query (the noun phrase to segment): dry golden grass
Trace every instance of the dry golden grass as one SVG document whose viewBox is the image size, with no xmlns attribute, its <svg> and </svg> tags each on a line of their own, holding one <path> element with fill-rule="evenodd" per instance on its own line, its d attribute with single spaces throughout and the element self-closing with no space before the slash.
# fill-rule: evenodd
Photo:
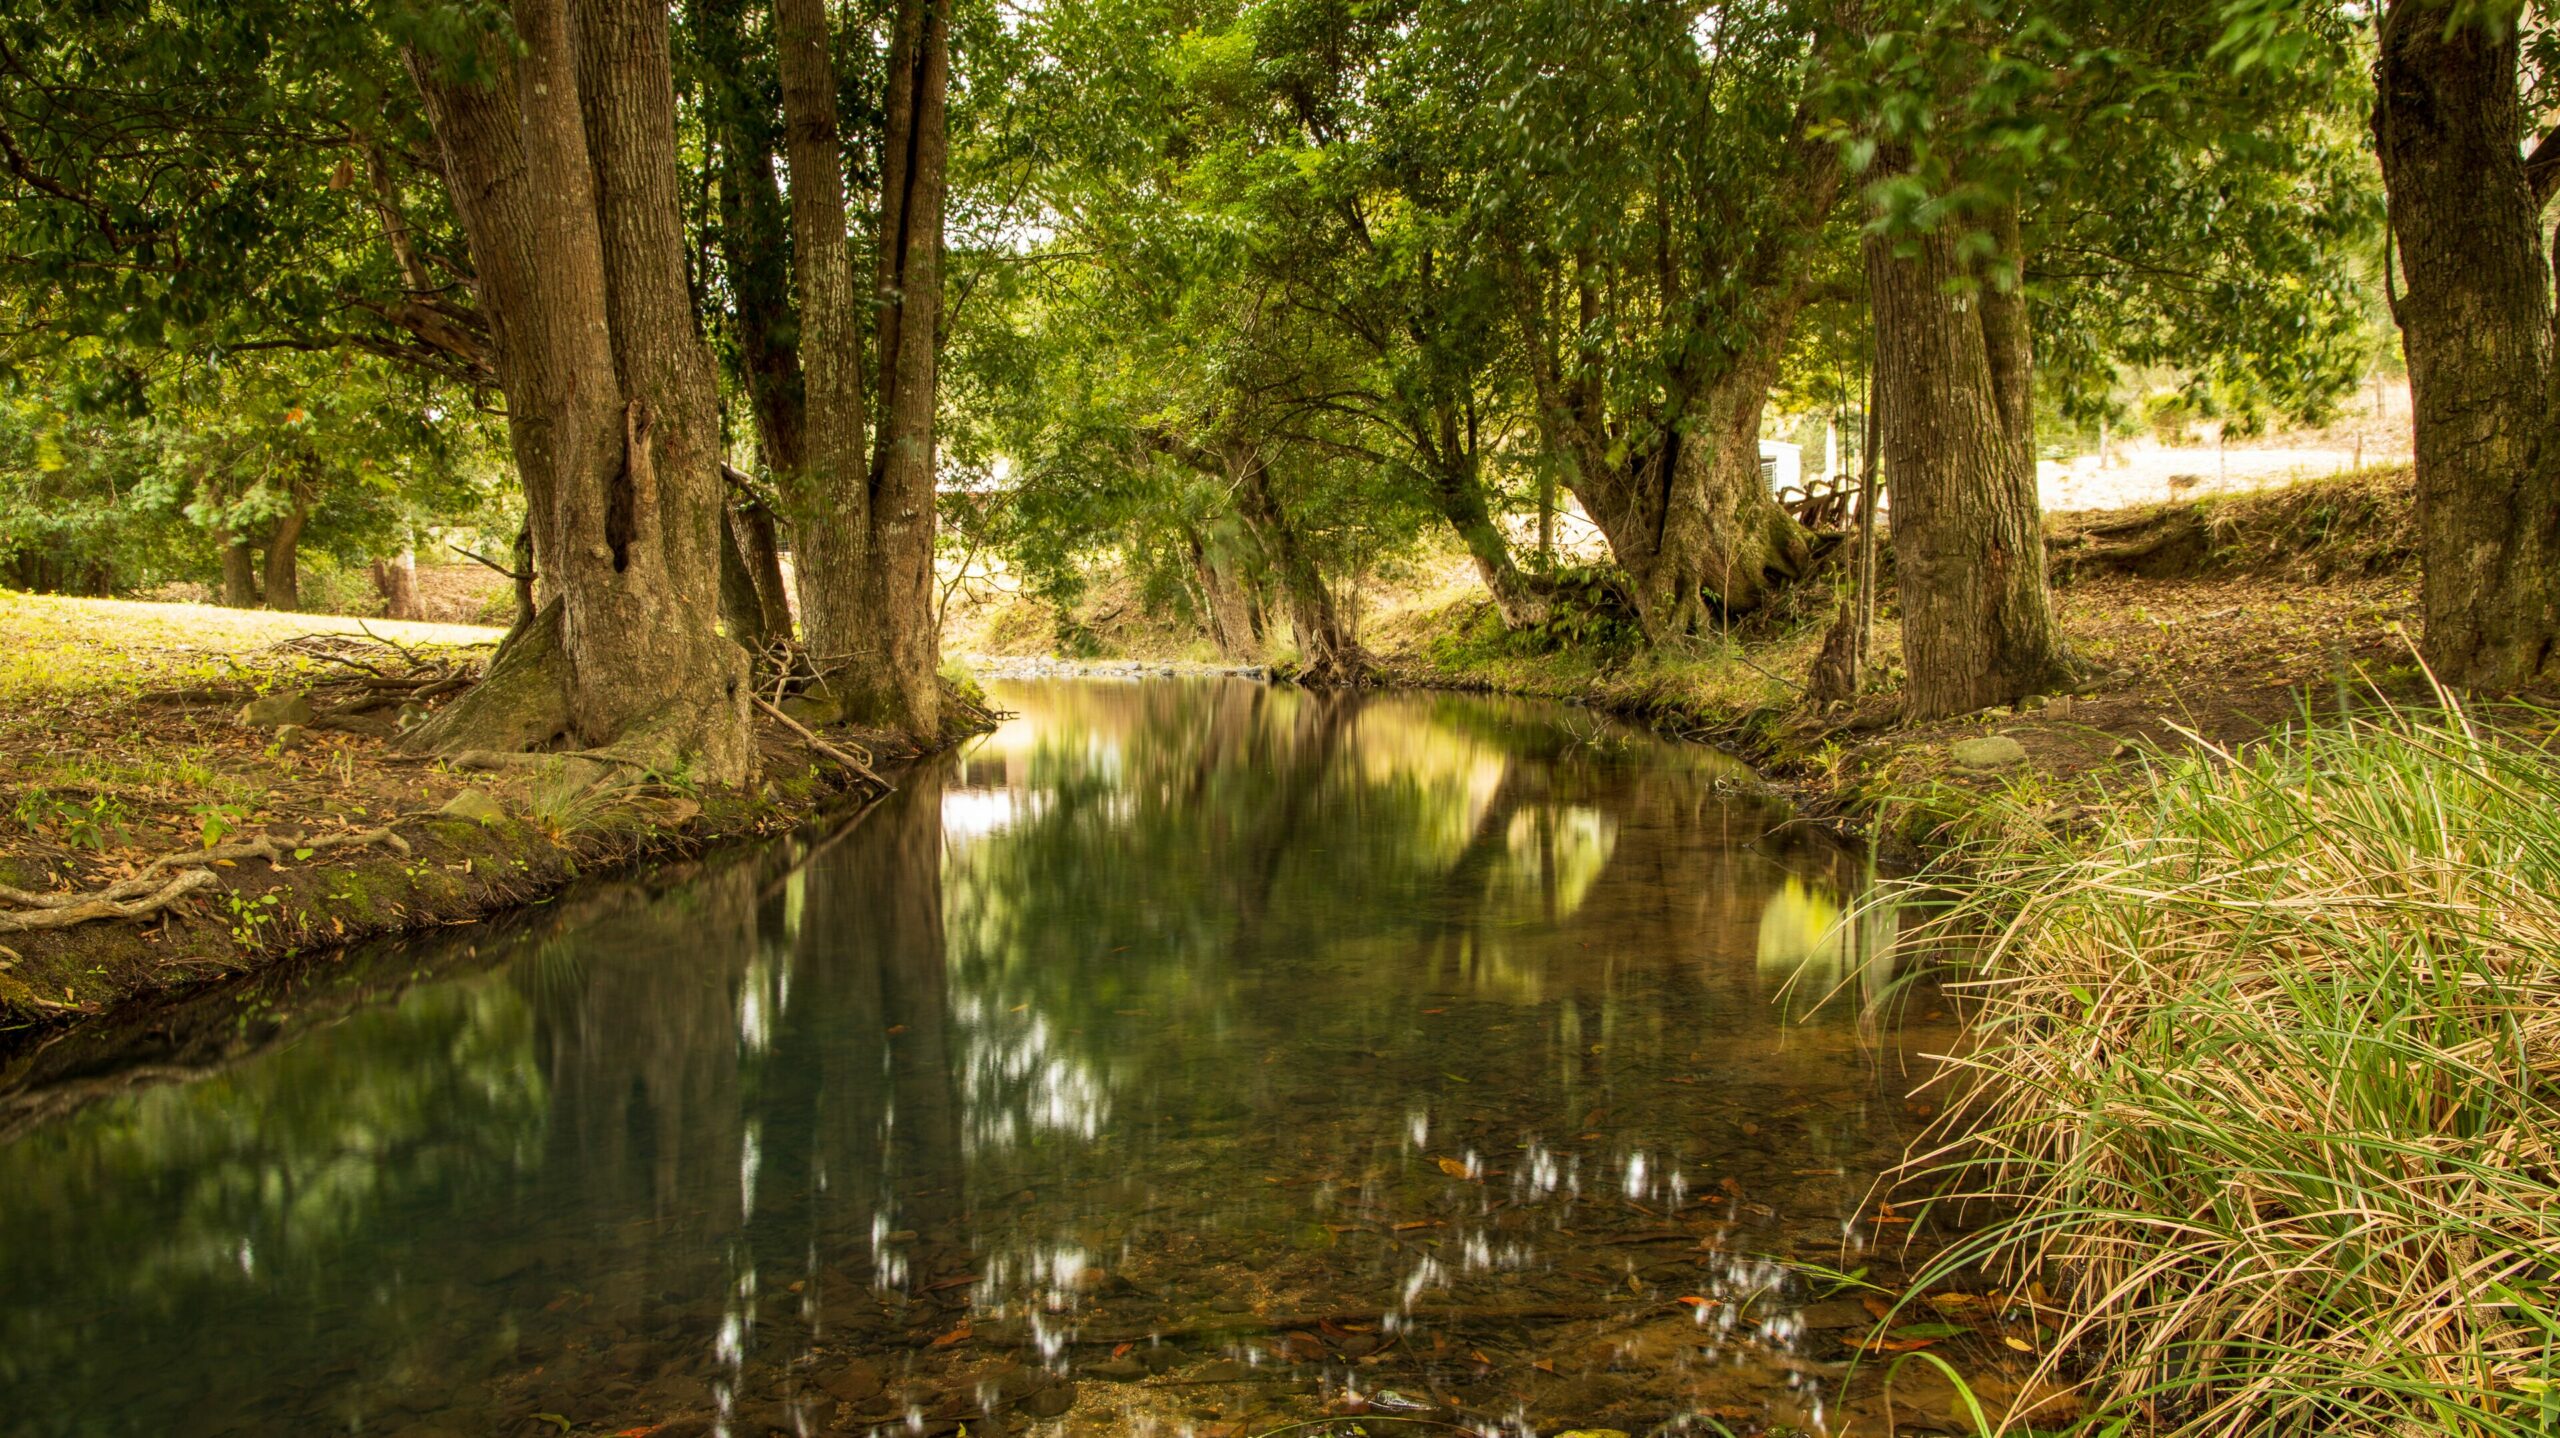
<svg viewBox="0 0 2560 1438">
<path fill-rule="evenodd" d="M 1937 930 L 1982 944 L 1968 989 L 1978 1007 L 1965 1096 L 1947 1118 L 1948 1145 L 1916 1162 L 1952 1193 L 1992 1199 L 2009 1215 L 1943 1260 L 2046 1278 L 2056 1289 L 2063 1350 L 2077 1353 L 2102 1412 L 2175 1434 L 2539 1434 L 2560 1429 L 2560 763 L 2546 750 L 2486 736 L 2450 707 L 2323 726 L 2239 754 L 2209 753 L 2171 763 L 2093 839 L 1989 863 L 1971 897 Z"/>
</svg>

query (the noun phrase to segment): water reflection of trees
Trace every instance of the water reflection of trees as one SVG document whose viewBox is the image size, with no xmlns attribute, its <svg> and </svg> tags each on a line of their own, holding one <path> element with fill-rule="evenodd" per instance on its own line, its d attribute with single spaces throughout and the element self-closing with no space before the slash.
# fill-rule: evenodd
<svg viewBox="0 0 2560 1438">
<path fill-rule="evenodd" d="M 854 830 L 662 883 L 591 890 L 503 962 L 304 1031 L 207 1081 L 126 1094 L 40 1128 L 0 1157 L 0 1388 L 46 1395 L 31 1432 L 185 1432 L 233 1420 L 376 1428 L 386 1415 L 537 1401 L 629 1383 L 747 1403 L 777 1392 L 840 1298 L 978 1272 L 1070 1282 L 1084 1249 L 1134 1232 L 1130 1182 L 1191 1185 L 1180 1212 L 1202 1217 L 1258 1200 L 1265 1168 L 1354 1175 L 1400 1144 L 1413 1103 L 1438 1103 L 1434 1143 L 1579 1122 L 1641 1073 L 1757 1062 L 1772 992 L 1823 943 L 1800 934 L 1857 879 L 1854 866 L 1731 783 L 1735 770 L 1709 757 L 1478 699 L 1339 696 L 1245 684 L 1039 687 L 1011 696 L 1027 718 L 973 753 L 917 773 Z M 1663 1014 L 1699 1004 L 1739 1016 L 1731 1034 L 1687 1033 Z M 1455 1001 L 1476 1005 L 1460 1032 L 1427 1017 Z"/>
</svg>

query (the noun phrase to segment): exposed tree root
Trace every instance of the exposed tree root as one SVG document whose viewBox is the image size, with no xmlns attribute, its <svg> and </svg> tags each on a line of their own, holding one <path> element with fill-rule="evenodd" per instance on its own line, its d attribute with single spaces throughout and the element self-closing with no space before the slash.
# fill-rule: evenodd
<svg viewBox="0 0 2560 1438">
<path fill-rule="evenodd" d="M 845 750 L 827 741 L 760 696 L 754 696 L 755 705 L 794 733 L 812 750 L 850 770 L 866 781 L 886 790 L 891 787 L 864 762 Z"/>
<path fill-rule="evenodd" d="M 135 875 L 105 888 L 84 893 L 47 893 L 0 886 L 0 902 L 17 905 L 26 912 L 0 911 L 0 931 L 16 932 L 64 928 L 95 920 L 148 918 L 218 880 L 211 867 L 218 862 L 260 857 L 280 866 L 298 851 L 316 852 L 335 848 L 382 844 L 407 854 L 411 846 L 387 826 L 372 830 L 281 841 L 267 837 L 203 849 L 179 851 L 153 859 Z M 160 876 L 169 870 L 184 870 L 165 882 Z"/>
</svg>

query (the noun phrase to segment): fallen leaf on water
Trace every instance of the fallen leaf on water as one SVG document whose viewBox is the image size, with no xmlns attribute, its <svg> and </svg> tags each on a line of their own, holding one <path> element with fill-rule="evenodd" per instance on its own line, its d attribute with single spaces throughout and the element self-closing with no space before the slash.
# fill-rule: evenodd
<svg viewBox="0 0 2560 1438">
<path fill-rule="evenodd" d="M 532 1415 L 535 1421 L 554 1424 L 564 1433 L 570 1432 L 573 1425 L 566 1417 L 560 1414 L 547 1412 L 539 1412 Z"/>
<path fill-rule="evenodd" d="M 1135 1345 L 1130 1342 L 1123 1342 L 1118 1344 L 1112 1349 L 1111 1358 L 1116 1359 L 1124 1357 Z"/>
<path fill-rule="evenodd" d="M 1944 1323 L 1920 1323 L 1896 1327 L 1890 1331 L 1892 1337 L 1905 1340 L 1935 1340 L 1959 1336 L 1969 1333 L 1972 1329 L 1959 1325 Z"/>
<path fill-rule="evenodd" d="M 1531 1366 L 1536 1370 L 1552 1375 L 1557 1371 L 1552 1360 L 1541 1359 L 1534 1362 Z"/>
<path fill-rule="evenodd" d="M 1430 1008 L 1420 1011 L 1425 1015 L 1438 1015 L 1445 1014 L 1448 1010 L 1444 1007 L 1440 1008 Z"/>
<path fill-rule="evenodd" d="M 972 1336 L 973 1330 L 971 1323 L 963 1322 L 952 1330 L 933 1339 L 930 1346 L 937 1348 L 945 1348 L 967 1340 Z"/>
<path fill-rule="evenodd" d="M 1869 1314 L 1880 1321 L 1889 1319 L 1894 1311 L 1892 1304 L 1881 1295 L 1872 1293 L 1862 1295 L 1860 1302 Z"/>
<path fill-rule="evenodd" d="M 1419 1220 L 1396 1223 L 1392 1227 L 1394 1232 L 1403 1232 L 1440 1226 L 1439 1221 Z"/>
<path fill-rule="evenodd" d="M 2025 1353 L 2032 1353 L 2036 1350 L 2032 1344 L 2013 1335 L 2003 1335 L 2003 1343 L 2015 1351 Z"/>
<path fill-rule="evenodd" d="M 1678 1297 L 1678 1303 L 1696 1308 L 1703 1308 L 1716 1305 L 1720 1300 L 1708 1297 L 1693 1295 Z"/>
<path fill-rule="evenodd" d="M 1910 1352 L 1925 1349 L 1932 1346 L 1939 1340 L 1926 1338 L 1914 1339 L 1900 1339 L 1887 1337 L 1873 1339 L 1864 1345 L 1870 1352 Z"/>
<path fill-rule="evenodd" d="M 660 1431 L 666 1425 L 658 1424 L 618 1430 L 612 1438 L 646 1438 Z"/>
<path fill-rule="evenodd" d="M 887 1028 L 885 1032 L 891 1036 L 901 1035 L 907 1031 L 907 1026 L 903 1024 L 897 1024 Z"/>
<path fill-rule="evenodd" d="M 1459 1160 L 1440 1156 L 1436 1161 L 1438 1167 L 1444 1174 L 1454 1177 L 1464 1178 L 1469 1176 L 1469 1165 Z"/>
</svg>

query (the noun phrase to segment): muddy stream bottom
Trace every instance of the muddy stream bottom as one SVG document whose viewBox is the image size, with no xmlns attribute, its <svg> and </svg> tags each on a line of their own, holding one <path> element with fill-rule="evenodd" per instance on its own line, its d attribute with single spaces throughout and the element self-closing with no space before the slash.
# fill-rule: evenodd
<svg viewBox="0 0 2560 1438">
<path fill-rule="evenodd" d="M 2026 1381 L 2040 1336 L 2001 1296 L 1952 1291 L 1912 1301 L 1868 1350 L 1878 1311 L 1941 1236 L 1878 1201 L 1877 1179 L 1930 1117 L 1929 1061 L 1954 1041 L 1942 1000 L 1889 972 L 1890 913 L 1841 922 L 1869 869 L 1755 793 L 1728 763 L 1555 708 L 1430 695 L 1330 696 L 1217 679 L 998 685 L 1014 720 L 836 832 L 581 891 L 541 917 L 422 945 L 354 952 L 149 1018 L 110 1055 L 21 1061 L 0 1089 L 0 1429 L 26 1435 L 493 1435 L 1044 1434 L 1933 1432 L 1965 1429 L 1957 1396 L 1922 1349 L 1999 1403 Z"/>
</svg>

